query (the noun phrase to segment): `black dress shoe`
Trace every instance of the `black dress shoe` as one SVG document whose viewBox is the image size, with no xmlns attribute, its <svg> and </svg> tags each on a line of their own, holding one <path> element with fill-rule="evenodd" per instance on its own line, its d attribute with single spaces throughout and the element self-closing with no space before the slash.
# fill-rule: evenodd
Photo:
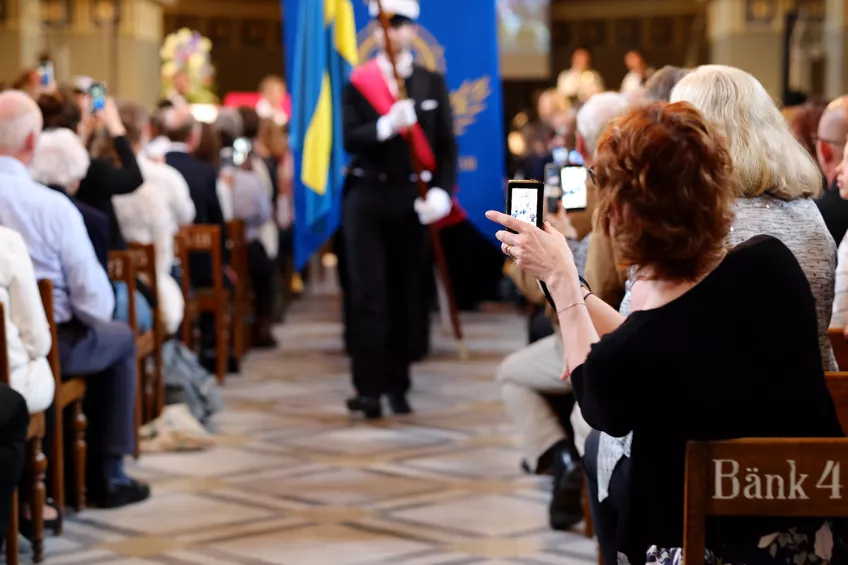
<svg viewBox="0 0 848 565">
<path fill-rule="evenodd" d="M 389 403 L 389 405 L 393 413 L 397 415 L 407 415 L 413 412 L 412 408 L 408 402 L 405 394 L 390 394 L 387 396 Z"/>
<path fill-rule="evenodd" d="M 549 509 L 549 519 L 551 528 L 557 530 L 566 530 L 571 528 L 583 519 L 583 511 L 581 502 L 583 483 L 583 469 L 579 455 L 574 447 L 570 442 L 562 441 L 553 447 L 553 494 Z"/>
<path fill-rule="evenodd" d="M 362 396 L 357 396 L 347 400 L 347 407 L 349 411 L 362 413 L 365 418 L 370 420 L 382 418 L 382 406 L 379 398 L 375 398 Z"/>
<path fill-rule="evenodd" d="M 113 509 L 140 502 L 146 500 L 150 495 L 150 489 L 148 485 L 139 482 L 131 478 L 129 481 L 120 481 L 122 482 L 108 481 L 96 494 L 92 493 L 91 499 L 93 504 L 100 508 Z"/>
</svg>

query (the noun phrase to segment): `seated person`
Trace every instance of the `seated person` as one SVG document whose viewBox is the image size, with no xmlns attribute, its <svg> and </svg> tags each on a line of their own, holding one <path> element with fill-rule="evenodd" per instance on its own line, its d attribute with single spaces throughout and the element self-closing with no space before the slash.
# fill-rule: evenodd
<svg viewBox="0 0 848 565">
<path fill-rule="evenodd" d="M 520 441 L 525 458 L 525 468 L 530 472 L 538 474 L 553 474 L 553 494 L 549 509 L 550 528 L 561 530 L 569 529 L 583 519 L 581 500 L 583 481 L 579 455 L 555 410 L 561 404 L 570 412 L 573 401 L 569 406 L 558 402 L 553 407 L 549 401 L 551 397 L 571 397 L 571 384 L 559 380 L 563 367 L 562 340 L 555 313 L 550 307 L 536 279 L 520 270 L 514 262 L 509 262 L 507 270 L 519 289 L 531 302 L 546 305 L 545 312 L 551 319 L 555 332 L 508 356 L 499 366 L 496 375 L 505 405 L 519 433 Z M 562 209 L 558 214 L 548 215 L 548 220 L 565 234 L 569 247 L 573 250 L 582 271 L 590 240 L 588 234 L 578 234 Z"/>
<path fill-rule="evenodd" d="M 254 164 L 248 155 L 241 155 L 236 160 L 240 161 L 241 157 L 245 158 L 243 162 L 236 163 L 233 158 L 237 156 L 233 146 L 235 139 L 222 129 L 220 134 L 222 154 L 227 160 L 222 165 L 220 177 L 226 184 L 232 205 L 234 219 L 243 221 L 245 225 L 245 237 L 247 241 L 248 267 L 255 295 L 256 334 L 252 344 L 259 348 L 274 348 L 278 344 L 272 333 L 274 302 L 274 263 L 262 242 L 260 235 L 263 228 L 272 218 L 273 211 L 271 198 L 262 182 L 260 177 L 253 168 Z"/>
<path fill-rule="evenodd" d="M 126 324 L 112 320 L 115 300 L 107 274 L 98 262 L 79 212 L 68 198 L 32 180 L 28 171 L 42 126 L 42 115 L 34 101 L 18 91 L 0 92 L 0 225 L 13 229 L 23 237 L 34 265 L 36 278 L 50 280 L 54 287 L 54 316 L 58 332 L 58 347 L 63 376 L 88 375 L 88 389 L 85 401 L 85 412 L 89 421 L 87 432 L 89 462 L 87 473 L 89 500 L 100 507 L 116 507 L 146 499 L 149 495 L 149 487 L 128 477 L 124 471 L 123 458 L 135 450 L 134 414 L 136 389 L 136 352 L 133 332 Z"/>
<path fill-rule="evenodd" d="M 26 438 L 29 422 L 29 416 L 25 399 L 18 392 L 4 384 L 0 384 L 0 546 L 2 546 L 8 527 L 11 511 L 11 505 L 14 492 L 17 488 L 23 472 L 26 452 Z"/>
<path fill-rule="evenodd" d="M 188 194 L 188 187 L 180 174 L 168 165 L 151 161 L 141 154 L 147 143 L 147 130 L 148 116 L 144 107 L 132 102 L 119 102 L 119 111 L 126 132 L 126 136 L 138 158 L 146 182 L 132 194 L 113 197 L 113 202 L 120 226 L 127 241 L 155 245 L 159 310 L 168 335 L 176 333 L 182 321 L 185 305 L 181 290 L 176 280 L 171 275 L 174 264 L 174 238 L 181 226 L 190 223 L 194 216 L 194 206 Z"/>
<path fill-rule="evenodd" d="M 11 387 L 22 395 L 26 401 L 29 413 L 43 412 L 53 403 L 55 383 L 47 358 L 51 345 L 50 328 L 44 312 L 32 263 L 25 243 L 19 234 L 7 228 L 0 227 L 0 302 L 4 304 L 5 317 L 7 357 L 9 365 Z"/>
<path fill-rule="evenodd" d="M 108 256 L 110 248 L 110 228 L 108 216 L 104 212 L 77 200 L 76 195 L 81 181 L 89 167 L 89 157 L 79 138 L 69 129 L 59 128 L 43 132 L 39 137 L 30 167 L 30 174 L 34 180 L 68 196 L 81 213 L 89 238 L 94 248 L 99 262 L 108 273 Z M 149 303 L 140 291 L 136 290 L 135 296 L 136 308 L 136 318 L 140 331 L 145 332 L 152 328 L 152 313 Z M 129 317 L 129 308 L 127 286 L 121 281 L 113 283 L 116 298 L 115 319 L 127 322 Z"/>
<path fill-rule="evenodd" d="M 633 311 L 626 319 L 580 284 L 570 250 L 553 227 L 542 230 L 490 211 L 488 217 L 519 233 L 497 232 L 504 252 L 516 258 L 520 268 L 546 282 L 558 309 L 566 358 L 564 378 L 570 378 L 583 415 L 590 426 L 617 438 L 633 433 L 629 458 L 621 458 L 606 489 L 599 492 L 598 430 L 589 434 L 584 460 L 593 518 L 604 562 L 616 564 L 620 552 L 632 563 L 643 563 L 651 546 L 670 549 L 648 559 L 678 563 L 683 534 L 684 461 L 687 442 L 753 437 L 840 437 L 844 435 L 824 378 L 815 301 L 805 274 L 792 252 L 778 238 L 758 235 L 727 251 L 726 242 L 733 222 L 734 190 L 731 159 L 721 135 L 688 103 L 655 103 L 630 111 L 608 128 L 597 146 L 595 168 L 599 197 L 599 228 L 609 234 L 623 265 L 634 269 Z M 753 564 L 811 563 L 812 547 L 787 546 L 774 553 L 760 539 L 771 534 L 804 535 L 812 541 L 825 519 L 736 517 L 709 519 L 706 542 L 716 562 Z M 845 543 L 834 530 L 832 563 L 845 562 Z"/>
</svg>

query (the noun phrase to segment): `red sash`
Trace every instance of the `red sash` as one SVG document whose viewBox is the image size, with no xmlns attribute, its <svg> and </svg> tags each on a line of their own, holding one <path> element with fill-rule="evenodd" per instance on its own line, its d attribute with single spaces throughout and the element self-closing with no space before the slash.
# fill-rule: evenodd
<svg viewBox="0 0 848 565">
<path fill-rule="evenodd" d="M 376 61 L 376 59 L 355 68 L 351 76 L 351 81 L 353 85 L 381 116 L 387 114 L 397 99 L 391 92 Z M 419 161 L 425 170 L 434 172 L 436 168 L 436 161 L 435 156 L 427 138 L 419 124 L 417 123 L 401 134 L 411 142 Z"/>
<path fill-rule="evenodd" d="M 376 59 L 355 68 L 351 76 L 351 83 L 374 109 L 381 115 L 387 114 L 397 99 L 391 92 L 376 61 Z M 410 140 L 420 163 L 425 170 L 435 172 L 437 164 L 435 156 L 427 138 L 420 125 L 417 123 L 401 134 L 408 140 Z M 452 199 L 453 205 L 449 215 L 436 223 L 437 228 L 448 227 L 456 224 L 466 219 L 467 215 L 461 207 L 455 195 Z"/>
</svg>

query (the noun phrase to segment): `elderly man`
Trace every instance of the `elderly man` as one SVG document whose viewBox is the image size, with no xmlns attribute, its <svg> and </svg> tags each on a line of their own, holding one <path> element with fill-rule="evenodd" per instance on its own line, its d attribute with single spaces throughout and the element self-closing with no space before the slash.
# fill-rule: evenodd
<svg viewBox="0 0 848 565">
<path fill-rule="evenodd" d="M 817 131 L 816 148 L 817 159 L 825 179 L 827 188 L 817 203 L 820 211 L 837 245 L 842 241 L 848 228 L 848 202 L 840 197 L 837 182 L 837 168 L 842 160 L 843 151 L 848 133 L 848 94 L 834 100 L 828 105 L 819 122 Z"/>
<path fill-rule="evenodd" d="M 545 397 L 571 395 L 571 382 L 560 380 L 564 367 L 564 354 L 558 326 L 554 325 L 557 333 L 540 340 L 506 358 L 499 367 L 497 377 L 507 409 L 518 428 L 528 470 L 539 474 L 552 472 L 554 476 L 554 493 L 549 510 L 551 528 L 565 530 L 581 520 L 580 493 L 582 478 L 578 452 L 582 450 L 582 442 L 570 440 L 561 420 Z M 609 121 L 627 109 L 626 100 L 619 93 L 604 93 L 592 97 L 581 109 L 577 116 L 577 147 L 587 164 L 591 166 L 597 140 Z M 562 227 L 577 261 L 595 246 L 597 233 L 593 232 L 590 239 L 577 240 L 578 231 L 566 223 Z M 578 413 L 575 419 L 580 429 L 575 431 L 575 437 L 585 438 L 587 432 Z M 522 285 L 528 295 L 533 291 L 540 294 L 534 283 Z"/>
<path fill-rule="evenodd" d="M 149 495 L 149 487 L 130 478 L 123 471 L 123 457 L 134 452 L 134 415 L 136 384 L 136 356 L 133 332 L 127 325 L 112 320 L 115 298 L 107 275 L 97 259 L 79 211 L 66 196 L 33 181 L 27 171 L 42 127 L 42 116 L 36 103 L 19 91 L 7 91 L 0 94 L 0 224 L 19 232 L 26 242 L 38 279 L 51 280 L 54 288 L 54 317 L 57 325 L 59 356 L 64 375 L 88 375 L 89 384 L 85 410 L 89 420 L 88 434 L 89 462 L 87 481 L 90 500 L 98 506 L 112 508 L 146 499 Z"/>
</svg>

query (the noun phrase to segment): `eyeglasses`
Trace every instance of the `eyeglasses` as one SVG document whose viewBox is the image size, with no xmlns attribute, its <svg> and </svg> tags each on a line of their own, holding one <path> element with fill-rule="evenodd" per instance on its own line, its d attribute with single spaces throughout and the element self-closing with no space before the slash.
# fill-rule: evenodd
<svg viewBox="0 0 848 565">
<path fill-rule="evenodd" d="M 847 141 L 837 142 L 839 141 L 830 140 L 825 138 L 821 138 L 815 135 L 813 138 L 814 143 L 820 142 L 837 147 L 845 147 Z"/>
<path fill-rule="evenodd" d="M 593 185 L 596 185 L 596 176 L 593 168 L 591 167 L 587 167 L 586 169 L 590 179 Z"/>
</svg>

